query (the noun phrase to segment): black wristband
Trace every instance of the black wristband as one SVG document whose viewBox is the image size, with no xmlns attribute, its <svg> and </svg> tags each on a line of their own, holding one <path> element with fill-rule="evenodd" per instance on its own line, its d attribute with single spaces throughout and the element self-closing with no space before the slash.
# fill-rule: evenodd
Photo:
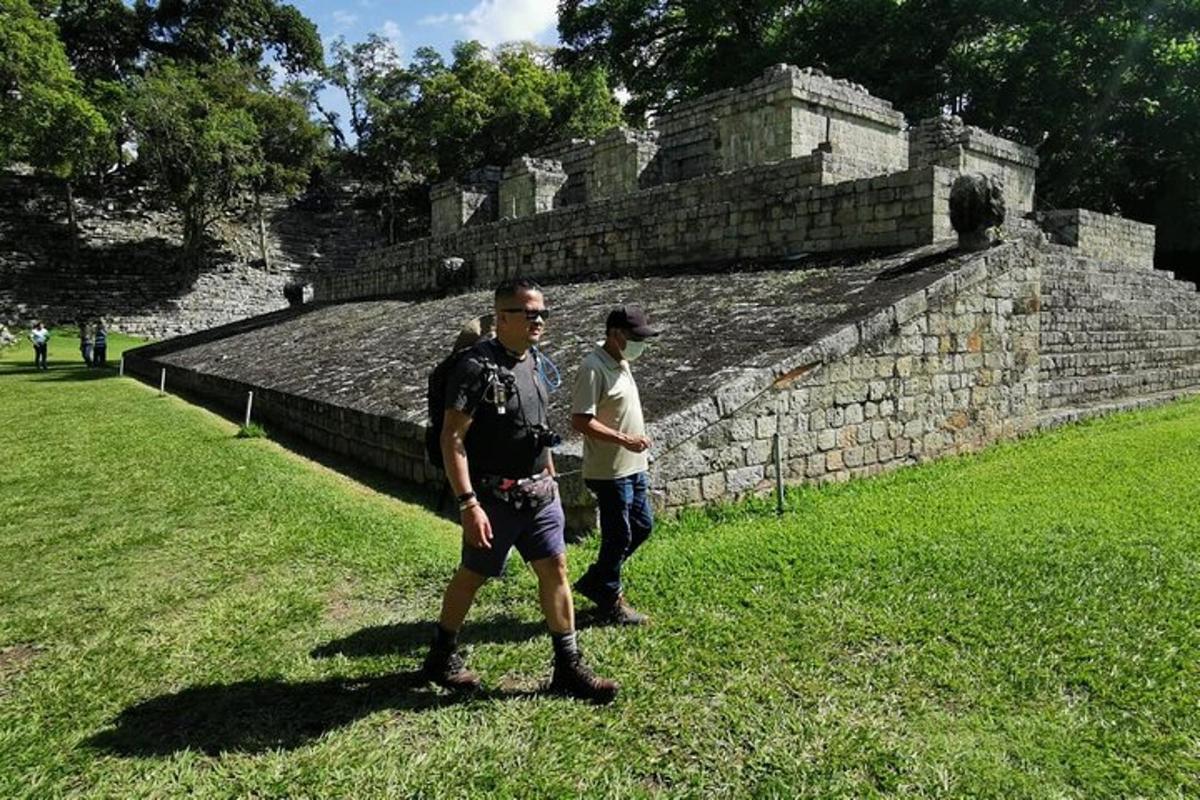
<svg viewBox="0 0 1200 800">
<path fill-rule="evenodd" d="M 476 498 L 476 494 L 474 491 L 470 491 L 459 495 L 458 494 L 456 498 L 458 503 L 464 503 L 468 501 Z"/>
</svg>

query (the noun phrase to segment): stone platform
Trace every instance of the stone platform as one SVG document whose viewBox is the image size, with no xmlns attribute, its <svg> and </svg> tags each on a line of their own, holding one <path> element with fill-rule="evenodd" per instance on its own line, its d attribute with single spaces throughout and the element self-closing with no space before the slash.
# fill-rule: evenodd
<svg viewBox="0 0 1200 800">
<path fill-rule="evenodd" d="M 964 451 L 1039 428 L 1049 418 L 1067 421 L 1095 402 L 1200 387 L 1200 294 L 1163 273 L 1121 270 L 1030 234 L 980 253 L 960 254 L 947 242 L 890 255 L 811 258 L 743 272 L 699 272 L 546 286 L 547 302 L 554 311 L 542 349 L 561 369 L 565 387 L 552 396 L 552 426 L 567 437 L 556 458 L 568 477 L 579 469 L 580 438 L 569 430 L 569 387 L 582 356 L 601 338 L 604 313 L 616 302 L 641 302 L 665 332 L 635 367 L 655 448 L 652 472 L 661 508 L 732 498 L 769 487 L 777 438 L 786 481 L 841 480 Z M 490 292 L 475 292 L 425 301 L 373 300 L 314 305 L 130 351 L 126 369 L 153 382 L 165 366 L 169 383 L 240 409 L 253 389 L 256 419 L 414 482 L 437 486 L 442 477 L 423 457 L 427 374 L 447 352 L 464 321 L 490 311 Z M 590 501 L 578 482 L 568 481 L 564 495 L 586 521 Z M 1115 336 L 1135 341 L 1142 359 L 1110 352 Z M 1106 310 L 1082 318 L 1072 310 L 1086 302 Z"/>
</svg>

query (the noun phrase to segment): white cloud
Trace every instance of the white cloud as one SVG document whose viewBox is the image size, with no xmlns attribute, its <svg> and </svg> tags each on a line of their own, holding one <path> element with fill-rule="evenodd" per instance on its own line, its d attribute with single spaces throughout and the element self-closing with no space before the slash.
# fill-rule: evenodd
<svg viewBox="0 0 1200 800">
<path fill-rule="evenodd" d="M 338 28 L 347 28 L 352 26 L 357 22 L 359 18 L 358 14 L 342 9 L 334 11 L 331 16 Z"/>
<path fill-rule="evenodd" d="M 557 0 L 480 0 L 476 6 L 466 13 L 432 15 L 421 19 L 421 24 L 432 25 L 453 24 L 462 30 L 469 38 L 476 39 L 488 46 L 516 40 L 535 40 L 540 35 L 555 28 L 557 21 Z"/>
<path fill-rule="evenodd" d="M 390 42 L 396 53 L 397 60 L 401 61 L 404 48 L 405 37 L 400 25 L 393 20 L 389 19 L 383 23 L 381 30 L 381 35 Z"/>
</svg>

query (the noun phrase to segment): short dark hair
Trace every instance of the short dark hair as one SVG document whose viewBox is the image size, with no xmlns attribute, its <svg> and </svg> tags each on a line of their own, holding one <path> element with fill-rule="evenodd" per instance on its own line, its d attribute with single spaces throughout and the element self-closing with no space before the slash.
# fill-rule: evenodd
<svg viewBox="0 0 1200 800">
<path fill-rule="evenodd" d="M 533 291 L 542 292 L 541 286 L 532 279 L 521 277 L 515 277 L 501 282 L 495 289 L 494 298 L 497 305 L 502 301 L 514 299 L 519 293 Z"/>
</svg>

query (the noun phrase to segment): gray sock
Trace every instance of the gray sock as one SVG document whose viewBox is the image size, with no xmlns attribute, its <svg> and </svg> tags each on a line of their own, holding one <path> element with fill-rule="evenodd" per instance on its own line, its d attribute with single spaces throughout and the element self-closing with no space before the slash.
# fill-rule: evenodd
<svg viewBox="0 0 1200 800">
<path fill-rule="evenodd" d="M 551 636 L 556 660 L 570 660 L 579 656 L 579 651 L 577 643 L 575 630 L 564 633 L 551 633 Z"/>
</svg>

